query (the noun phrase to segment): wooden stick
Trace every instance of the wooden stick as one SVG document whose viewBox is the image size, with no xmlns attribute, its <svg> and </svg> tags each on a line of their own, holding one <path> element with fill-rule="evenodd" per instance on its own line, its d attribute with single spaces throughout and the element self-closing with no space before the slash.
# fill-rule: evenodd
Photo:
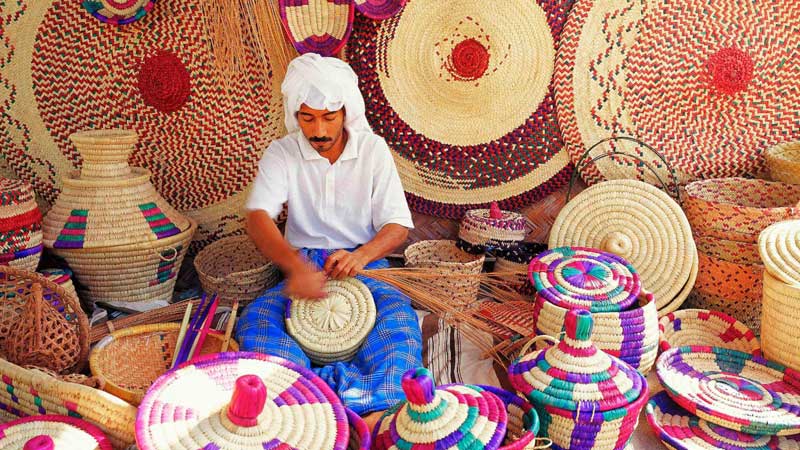
<svg viewBox="0 0 800 450">
<path fill-rule="evenodd" d="M 179 333 L 178 339 L 177 339 L 173 356 L 171 364 L 171 367 L 174 367 L 179 355 L 180 349 L 182 346 L 184 338 L 186 334 L 190 319 L 191 315 L 192 308 L 192 304 L 193 303 L 189 302 L 186 308 Z"/>
</svg>

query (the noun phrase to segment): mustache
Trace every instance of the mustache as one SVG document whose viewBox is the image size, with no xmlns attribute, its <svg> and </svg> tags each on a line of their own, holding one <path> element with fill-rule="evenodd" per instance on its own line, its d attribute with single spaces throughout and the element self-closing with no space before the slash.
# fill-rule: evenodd
<svg viewBox="0 0 800 450">
<path fill-rule="evenodd" d="M 328 137 L 312 137 L 308 139 L 310 140 L 309 141 L 313 143 L 317 143 L 328 142 L 332 141 L 332 138 Z"/>
</svg>

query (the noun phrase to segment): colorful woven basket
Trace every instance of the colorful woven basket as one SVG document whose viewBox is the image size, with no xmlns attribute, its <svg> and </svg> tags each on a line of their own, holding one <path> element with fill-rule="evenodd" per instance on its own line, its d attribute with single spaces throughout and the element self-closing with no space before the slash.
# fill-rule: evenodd
<svg viewBox="0 0 800 450">
<path fill-rule="evenodd" d="M 221 239 L 207 246 L 197 254 L 194 260 L 194 265 L 204 291 L 209 294 L 217 294 L 222 301 L 230 302 L 237 300 L 243 305 L 248 303 L 279 282 L 281 274 L 277 267 L 266 259 L 247 235 L 242 235 Z"/>
<path fill-rule="evenodd" d="M 660 356 L 656 366 L 659 380 L 672 399 L 688 411 L 703 419 L 733 430 L 756 435 L 790 435 L 800 433 L 800 373 L 774 362 L 740 351 L 715 347 L 685 346 L 672 348 Z"/>
<path fill-rule="evenodd" d="M 85 0 L 81 5 L 96 18 L 102 22 L 117 25 L 125 25 L 140 19 L 153 8 L 156 0 L 129 0 L 125 1 L 111 0 Z"/>
<path fill-rule="evenodd" d="M 93 347 L 89 361 L 92 374 L 102 381 L 102 389 L 134 405 L 139 405 L 147 390 L 159 376 L 170 370 L 181 326 L 179 323 L 162 323 L 158 324 L 135 326 L 116 331 L 101 340 Z M 217 353 L 223 348 L 224 337 L 216 334 L 209 334 L 198 354 Z M 230 341 L 229 348 L 233 351 L 239 350 L 236 341 Z"/>
<path fill-rule="evenodd" d="M 694 233 L 699 236 L 712 236 L 717 238 L 757 244 L 759 234 L 771 224 L 800 216 L 800 185 L 794 185 L 757 179 L 731 178 L 698 181 L 688 184 L 685 191 L 686 195 L 683 206 Z"/>
<path fill-rule="evenodd" d="M 355 6 L 358 11 L 368 17 L 375 20 L 381 20 L 386 19 L 398 13 L 404 6 L 407 0 L 354 0 Z"/>
<path fill-rule="evenodd" d="M 767 271 L 782 282 L 800 287 L 800 219 L 775 223 L 763 230 L 759 236 L 758 247 L 760 256 Z"/>
<path fill-rule="evenodd" d="M 593 247 L 624 257 L 635 268 L 641 278 L 644 289 L 653 293 L 660 314 L 665 314 L 678 308 L 688 296 L 695 281 L 698 268 L 697 253 L 689 223 L 679 205 L 665 192 L 646 183 L 635 180 L 615 180 L 597 184 L 585 190 L 568 202 L 559 214 L 552 228 L 549 240 L 549 248 L 568 246 Z"/>
<path fill-rule="evenodd" d="M 761 350 L 758 339 L 748 327 L 734 318 L 721 312 L 699 309 L 684 309 L 667 314 L 659 319 L 660 342 L 660 349 L 665 352 L 671 348 L 692 345 L 709 346 L 733 349 L 760 356 Z"/>
<path fill-rule="evenodd" d="M 402 386 L 406 399 L 390 409 L 383 415 L 373 430 L 373 449 L 378 450 L 387 450 L 405 448 L 481 448 L 489 450 L 499 449 L 506 433 L 507 421 L 506 405 L 494 394 L 476 386 L 466 385 L 453 385 L 436 387 L 430 371 L 424 368 L 408 370 L 402 377 Z"/>
<path fill-rule="evenodd" d="M 693 307 L 720 311 L 741 321 L 758 333 L 760 329 L 760 317 L 764 266 L 758 265 L 740 265 L 699 253 L 699 270 L 696 283 L 693 290 L 691 303 Z"/>
<path fill-rule="evenodd" d="M 568 154 L 562 147 L 551 86 L 556 43 L 573 0 L 509 0 L 495 4 L 479 0 L 461 0 L 456 4 L 434 0 L 409 0 L 398 16 L 380 22 L 357 16 L 346 56 L 358 76 L 366 104 L 367 118 L 375 132 L 384 137 L 393 153 L 400 177 L 412 209 L 420 213 L 459 220 L 467 210 L 488 207 L 494 200 L 505 210 L 516 211 L 551 193 L 567 181 L 570 171 Z"/>
<path fill-rule="evenodd" d="M 533 295 L 535 290 L 527 275 L 528 268 L 532 259 L 547 249 L 547 245 L 533 242 L 522 242 L 510 248 L 495 251 L 495 258 L 494 272 L 516 272 L 516 275 L 510 275 L 506 278 L 511 288 L 524 295 Z"/>
<path fill-rule="evenodd" d="M 0 265 L 8 265 L 28 270 L 35 271 L 40 259 L 42 250 L 42 215 L 36 202 L 34 192 L 31 186 L 21 181 L 4 178 L 0 178 Z"/>
<path fill-rule="evenodd" d="M 699 289 L 695 288 L 687 299 L 685 305 L 687 308 L 718 311 L 730 316 L 741 322 L 759 336 L 761 332 L 761 322 L 762 306 L 760 298 L 750 298 L 745 300 L 739 299 L 732 299 L 722 296 L 705 292 Z M 760 282 L 759 285 L 764 284 Z"/>
<path fill-rule="evenodd" d="M 650 395 L 645 377 L 620 360 L 599 350 L 591 340 L 593 324 L 592 314 L 584 310 L 570 310 L 566 318 L 566 337 L 554 347 L 524 355 L 509 367 L 509 377 L 512 384 L 517 390 L 526 395 L 537 409 L 542 423 L 542 434 L 553 441 L 552 448 L 558 450 L 582 450 L 586 449 L 621 450 L 625 448 L 639 420 L 639 414 Z"/>
<path fill-rule="evenodd" d="M 136 424 L 137 444 L 141 450 L 173 450 L 206 448 L 233 449 L 293 448 L 298 449 L 346 450 L 349 439 L 349 429 L 345 408 L 327 384 L 310 370 L 276 357 L 247 352 L 241 353 L 225 353 L 205 356 L 161 376 L 150 389 L 140 405 Z"/>
<path fill-rule="evenodd" d="M 134 425 L 136 418 L 136 408 L 116 397 L 102 391 L 78 384 L 62 381 L 38 370 L 24 369 L 0 358 L 0 377 L 2 384 L 0 391 L 0 421 L 15 420 L 29 415 L 52 414 L 72 417 L 89 422 L 100 428 L 109 439 L 116 450 L 123 450 L 135 442 L 134 433 Z"/>
<path fill-rule="evenodd" d="M 434 270 L 456 274 L 478 274 L 482 272 L 485 255 L 475 255 L 465 252 L 458 248 L 455 241 L 447 240 L 427 240 L 415 243 L 407 247 L 404 253 L 406 267 L 429 268 Z M 450 299 L 455 307 L 466 307 L 476 302 L 480 283 L 480 279 L 456 278 L 449 278 L 444 276 L 440 279 L 432 280 L 431 284 L 437 288 L 446 291 L 451 294 Z"/>
<path fill-rule="evenodd" d="M 761 331 L 762 346 L 765 357 L 800 371 L 800 311 L 800 286 L 790 285 L 784 283 L 773 276 L 769 272 L 765 272 L 761 321 L 765 324 Z"/>
<path fill-rule="evenodd" d="M 349 425 L 349 440 L 347 450 L 371 450 L 371 431 L 363 419 L 357 414 L 348 408 L 346 408 L 346 413 Z"/>
<path fill-rule="evenodd" d="M 771 178 L 776 181 L 780 181 L 793 184 L 800 184 L 800 141 L 795 141 L 774 146 L 766 150 L 764 154 L 770 174 Z"/>
<path fill-rule="evenodd" d="M 352 0 L 324 0 L 312 2 L 301 0 L 279 0 L 280 15 L 284 30 L 287 36 L 299 53 L 317 53 L 323 56 L 335 56 L 345 45 L 350 35 L 354 18 L 355 5 Z"/>
<path fill-rule="evenodd" d="M 322 366 L 336 362 L 351 360 L 356 354 L 372 329 L 376 320 L 376 308 L 373 297 L 368 287 L 361 281 L 356 278 L 349 278 L 342 280 L 330 280 L 325 283 L 326 297 L 320 300 L 316 299 L 309 300 L 293 298 L 287 306 L 285 317 L 287 331 L 295 340 L 312 362 Z"/>
<path fill-rule="evenodd" d="M 461 221 L 458 235 L 460 248 L 471 253 L 479 253 L 489 250 L 510 248 L 525 239 L 527 232 L 527 220 L 525 216 L 515 212 L 500 210 L 494 201 L 489 209 L 479 209 L 467 211 Z"/>
<path fill-rule="evenodd" d="M 67 294 L 77 299 L 78 296 L 71 279 L 72 275 L 71 271 L 67 269 L 61 269 L 52 268 L 48 269 L 43 269 L 39 271 L 39 273 L 60 286 L 67 292 Z M 48 299 L 48 295 L 45 295 L 45 299 Z"/>
<path fill-rule="evenodd" d="M 506 429 L 506 435 L 499 450 L 523 450 L 533 448 L 539 448 L 536 439 L 540 425 L 537 412 L 531 403 L 519 396 L 504 389 L 492 386 L 478 385 L 475 386 L 496 395 L 506 405 L 508 423 Z"/>
<path fill-rule="evenodd" d="M 715 450 L 719 449 L 734 450 L 768 450 L 772 449 L 793 450 L 800 449 L 800 436 L 783 437 L 779 436 L 766 436 L 752 435 L 728 429 L 699 418 L 684 410 L 671 399 L 667 393 L 661 392 L 652 397 L 646 408 L 647 419 L 653 430 L 666 447 L 675 450 Z"/>
<path fill-rule="evenodd" d="M 32 450 L 112 450 L 111 443 L 101 430 L 92 424 L 73 417 L 53 415 L 37 415 L 23 418 L 4 424 L 0 424 L 0 448 Z"/>
</svg>

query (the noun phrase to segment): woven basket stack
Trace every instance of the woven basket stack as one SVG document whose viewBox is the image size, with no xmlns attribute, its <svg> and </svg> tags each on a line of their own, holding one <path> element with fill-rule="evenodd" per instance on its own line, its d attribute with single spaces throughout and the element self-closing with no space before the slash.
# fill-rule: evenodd
<svg viewBox="0 0 800 450">
<path fill-rule="evenodd" d="M 0 265 L 7 265 L 31 271 L 35 271 L 39 263 L 42 250 L 42 215 L 37 205 L 32 187 L 22 181 L 0 178 Z"/>
<path fill-rule="evenodd" d="M 777 182 L 770 182 L 758 179 L 721 178 L 693 182 L 687 185 L 684 209 L 691 225 L 700 253 L 700 266 L 696 284 L 689 301 L 690 307 L 720 311 L 734 317 L 760 335 L 762 293 L 764 266 L 759 255 L 758 240 L 759 234 L 766 228 L 776 222 L 799 216 L 800 186 Z"/>
<path fill-rule="evenodd" d="M 66 260 L 82 285 L 87 286 L 86 298 L 91 301 L 117 302 L 128 303 L 171 299 L 176 277 L 193 234 L 197 227 L 196 223 L 180 214 L 161 197 L 150 182 L 150 174 L 147 170 L 128 166 L 127 160 L 138 140 L 136 132 L 124 130 L 99 130 L 74 133 L 70 138 L 83 157 L 82 170 L 64 178 L 62 192 L 44 219 L 44 244 Z"/>
</svg>

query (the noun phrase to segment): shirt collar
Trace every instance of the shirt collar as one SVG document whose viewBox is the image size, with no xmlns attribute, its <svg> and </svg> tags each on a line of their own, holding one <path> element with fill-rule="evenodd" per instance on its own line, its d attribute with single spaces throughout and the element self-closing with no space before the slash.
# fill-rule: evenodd
<svg viewBox="0 0 800 450">
<path fill-rule="evenodd" d="M 353 132 L 347 127 L 348 139 L 344 149 L 338 160 L 348 160 L 357 158 L 359 153 L 358 149 L 357 140 L 358 140 L 357 133 Z M 308 161 L 313 160 L 326 159 L 313 148 L 307 138 L 303 135 L 302 131 L 297 131 L 299 145 L 301 153 L 304 159 Z"/>
</svg>

